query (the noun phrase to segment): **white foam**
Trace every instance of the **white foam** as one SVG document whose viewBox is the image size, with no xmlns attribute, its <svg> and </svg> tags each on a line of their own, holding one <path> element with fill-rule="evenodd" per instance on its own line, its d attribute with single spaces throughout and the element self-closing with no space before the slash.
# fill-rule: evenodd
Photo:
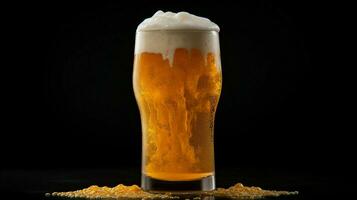
<svg viewBox="0 0 357 200">
<path fill-rule="evenodd" d="M 210 52 L 215 54 L 217 63 L 220 67 L 220 62 L 219 35 L 218 37 L 219 28 L 217 25 L 206 18 L 200 17 L 184 12 L 177 13 L 157 11 L 153 17 L 146 19 L 138 26 L 136 35 L 135 50 L 135 54 L 139 54 L 145 52 L 162 54 L 163 58 L 168 59 L 172 67 L 174 53 L 177 48 L 182 48 L 191 49 L 195 48 L 201 50 L 201 53 L 205 56 Z"/>
<path fill-rule="evenodd" d="M 161 30 L 210 30 L 219 32 L 219 27 L 208 19 L 206 18 L 193 15 L 187 12 L 180 12 L 176 13 L 170 12 L 164 12 L 159 10 L 150 18 L 145 19 L 138 27 L 137 31 Z"/>
</svg>

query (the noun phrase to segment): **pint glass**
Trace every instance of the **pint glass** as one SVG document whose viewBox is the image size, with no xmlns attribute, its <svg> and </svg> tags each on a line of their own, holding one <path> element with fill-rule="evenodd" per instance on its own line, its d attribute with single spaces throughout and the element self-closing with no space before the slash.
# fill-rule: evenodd
<svg viewBox="0 0 357 200">
<path fill-rule="evenodd" d="M 216 110 L 221 91 L 222 80 L 218 31 L 206 30 L 150 30 L 150 31 L 136 31 L 135 54 L 133 76 L 133 83 L 134 91 L 140 112 L 142 129 L 142 189 L 147 190 L 158 191 L 193 190 L 206 191 L 215 189 L 214 168 L 214 122 Z"/>
</svg>

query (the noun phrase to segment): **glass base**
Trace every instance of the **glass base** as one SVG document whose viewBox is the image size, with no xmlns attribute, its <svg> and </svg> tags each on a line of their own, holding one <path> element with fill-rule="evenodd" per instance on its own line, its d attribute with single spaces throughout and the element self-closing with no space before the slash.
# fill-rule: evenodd
<svg viewBox="0 0 357 200">
<path fill-rule="evenodd" d="M 214 175 L 208 176 L 198 180 L 186 181 L 167 181 L 155 179 L 144 174 L 142 174 L 141 182 L 141 186 L 143 190 L 157 192 L 183 192 L 188 191 L 186 192 L 195 191 L 211 191 L 215 189 L 215 179 Z"/>
</svg>

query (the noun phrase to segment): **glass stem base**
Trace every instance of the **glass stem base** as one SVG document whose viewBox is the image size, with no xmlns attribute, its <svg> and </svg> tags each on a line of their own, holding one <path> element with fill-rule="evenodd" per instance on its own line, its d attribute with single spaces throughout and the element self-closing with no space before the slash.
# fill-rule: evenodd
<svg viewBox="0 0 357 200">
<path fill-rule="evenodd" d="M 141 186 L 143 190 L 147 191 L 160 192 L 169 192 L 196 191 L 210 191 L 215 189 L 215 179 L 214 175 L 212 175 L 205 177 L 201 179 L 188 181 L 167 181 L 155 179 L 144 174 L 142 174 L 141 182 Z"/>
</svg>

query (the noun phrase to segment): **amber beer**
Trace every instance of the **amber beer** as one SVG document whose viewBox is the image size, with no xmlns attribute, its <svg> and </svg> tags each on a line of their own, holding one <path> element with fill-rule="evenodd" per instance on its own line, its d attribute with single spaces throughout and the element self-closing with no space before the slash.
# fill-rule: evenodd
<svg viewBox="0 0 357 200">
<path fill-rule="evenodd" d="M 188 30 L 172 31 L 138 31 L 136 38 L 136 49 L 133 76 L 133 83 L 135 95 L 140 111 L 142 127 L 142 187 L 147 190 L 173 190 L 177 189 L 190 190 L 211 190 L 215 188 L 214 177 L 214 148 L 213 139 L 215 114 L 221 91 L 222 80 L 219 51 L 218 32 L 214 31 L 192 31 Z M 170 188 L 168 182 L 176 182 L 185 188 Z M 153 41 L 160 41 L 160 44 L 153 45 Z"/>
</svg>

